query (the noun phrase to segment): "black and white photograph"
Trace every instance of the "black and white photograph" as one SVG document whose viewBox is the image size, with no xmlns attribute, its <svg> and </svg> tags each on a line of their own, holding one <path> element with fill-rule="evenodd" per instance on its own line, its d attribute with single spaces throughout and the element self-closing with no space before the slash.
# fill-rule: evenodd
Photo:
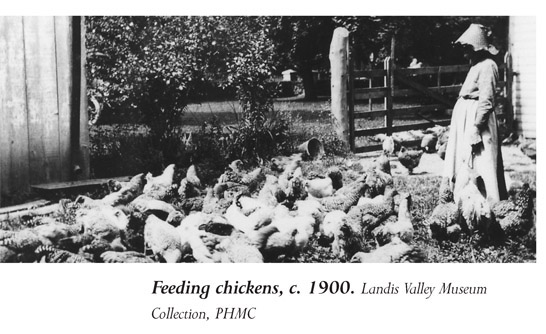
<svg viewBox="0 0 546 334">
<path fill-rule="evenodd" d="M 538 12 L 501 1 L 494 11 L 464 0 L 434 13 L 431 1 L 370 3 L 322 2 L 309 6 L 288 2 L 253 4 L 246 2 L 166 5 L 164 1 L 149 4 L 99 1 L 79 6 L 35 4 L 0 13 L 0 269 L 1 321 L 10 333 L 54 329 L 59 333 L 237 332 L 401 332 L 416 328 L 420 333 L 535 332 L 545 325 L 536 303 L 546 291 L 543 283 L 539 183 L 536 152 L 540 119 L 541 38 Z"/>
<path fill-rule="evenodd" d="M 1 262 L 216 262 L 229 263 L 292 262 L 533 262 L 536 258 L 536 127 L 534 35 L 536 22 L 533 17 L 390 16 L 148 16 L 24 17 L 2 17 L 2 92 L 0 248 Z"/>
</svg>

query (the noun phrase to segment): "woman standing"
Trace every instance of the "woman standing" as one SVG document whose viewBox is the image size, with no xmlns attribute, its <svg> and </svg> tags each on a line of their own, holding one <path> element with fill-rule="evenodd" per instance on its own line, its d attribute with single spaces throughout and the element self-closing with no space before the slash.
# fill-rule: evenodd
<svg viewBox="0 0 546 334">
<path fill-rule="evenodd" d="M 471 24 L 455 43 L 461 43 L 467 50 L 465 56 L 470 59 L 471 67 L 463 84 L 453 111 L 450 128 L 449 140 L 447 145 L 443 175 L 456 184 L 458 173 L 467 166 L 473 168 L 483 180 L 485 195 L 490 203 L 495 203 L 507 197 L 501 150 L 499 141 L 497 121 L 494 110 L 495 102 L 495 93 L 498 77 L 498 68 L 492 57 L 499 51 L 487 42 L 487 36 L 484 26 L 477 24 Z"/>
</svg>

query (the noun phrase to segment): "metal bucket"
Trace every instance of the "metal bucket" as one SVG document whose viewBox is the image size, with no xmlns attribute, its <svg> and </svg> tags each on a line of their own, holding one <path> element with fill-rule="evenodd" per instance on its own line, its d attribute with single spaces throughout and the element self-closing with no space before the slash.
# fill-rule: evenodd
<svg viewBox="0 0 546 334">
<path fill-rule="evenodd" d="M 321 157 L 324 153 L 324 149 L 323 145 L 320 140 L 316 138 L 312 138 L 298 146 L 298 150 L 308 157 L 312 159 L 317 159 Z"/>
</svg>

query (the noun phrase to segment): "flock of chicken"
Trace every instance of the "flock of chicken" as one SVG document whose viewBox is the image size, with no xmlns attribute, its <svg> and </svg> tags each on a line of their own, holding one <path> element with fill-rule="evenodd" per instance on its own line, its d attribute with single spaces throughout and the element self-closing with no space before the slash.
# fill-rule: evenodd
<svg viewBox="0 0 546 334">
<path fill-rule="evenodd" d="M 233 161 L 211 187 L 201 183 L 195 165 L 189 166 L 181 182 L 175 182 L 175 165 L 170 165 L 158 176 L 138 174 L 128 182 L 110 182 L 111 193 L 99 200 L 80 196 L 74 201 L 61 200 L 59 213 L 39 219 L 38 224 L 18 230 L 0 230 L 0 262 L 92 262 L 127 263 L 169 262 L 238 263 L 279 262 L 299 258 L 313 242 L 328 248 L 332 256 L 342 261 L 361 262 L 418 262 L 426 260 L 426 255 L 413 243 L 414 229 L 411 211 L 412 199 L 410 193 L 400 193 L 394 186 L 389 156 L 396 153 L 400 161 L 410 172 L 418 164 L 423 151 L 429 152 L 432 145 L 436 148 L 439 136 L 435 133 L 433 145 L 425 140 L 422 152 L 394 147 L 394 143 L 385 138 L 384 153 L 364 169 L 347 171 L 344 176 L 340 167 L 333 166 L 322 176 L 309 171 L 303 174 L 302 154 L 273 158 L 269 164 L 247 171 L 240 160 Z M 455 199 L 447 182 L 442 182 L 439 204 L 426 222 L 433 238 L 457 240 L 460 233 L 477 231 L 489 236 L 499 233 L 524 233 L 533 226 L 533 193 L 527 184 L 511 188 L 511 199 L 490 207 L 478 188 L 478 177 L 468 171 L 461 194 Z"/>
</svg>

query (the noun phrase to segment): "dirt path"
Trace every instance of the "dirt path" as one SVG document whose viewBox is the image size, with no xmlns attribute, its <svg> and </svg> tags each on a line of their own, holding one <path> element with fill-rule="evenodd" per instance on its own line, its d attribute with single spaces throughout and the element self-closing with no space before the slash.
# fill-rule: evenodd
<svg viewBox="0 0 546 334">
<path fill-rule="evenodd" d="M 503 159 L 505 172 L 509 173 L 533 171 L 536 171 L 536 162 L 525 155 L 515 146 L 503 146 L 502 149 Z M 416 175 L 421 175 L 440 176 L 443 168 L 443 160 L 435 153 L 431 154 L 423 154 L 419 166 L 415 168 L 413 174 Z M 393 175 L 408 175 L 407 169 L 401 165 L 397 158 L 391 158 L 391 171 Z M 363 155 L 362 158 L 373 160 L 379 153 L 375 155 Z"/>
</svg>

